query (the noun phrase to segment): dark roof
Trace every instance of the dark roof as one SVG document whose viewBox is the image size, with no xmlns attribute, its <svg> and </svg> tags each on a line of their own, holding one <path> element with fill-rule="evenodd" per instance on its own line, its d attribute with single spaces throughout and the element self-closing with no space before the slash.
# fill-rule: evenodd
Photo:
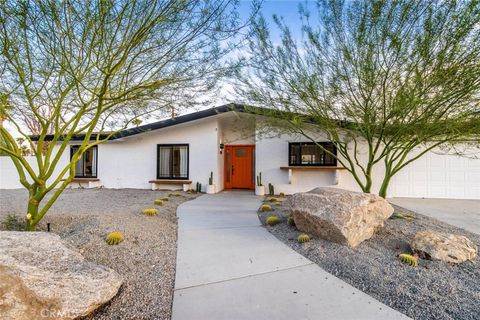
<svg viewBox="0 0 480 320">
<path fill-rule="evenodd" d="M 180 124 L 213 116 L 222 113 L 232 111 L 247 112 L 244 105 L 232 103 L 224 105 L 176 117 L 140 126 L 133 128 L 122 130 L 114 134 L 109 140 L 113 140 L 131 136 L 147 132 Z M 80 141 L 84 140 L 85 136 L 83 133 L 75 136 L 70 140 L 75 141 Z M 53 140 L 54 135 L 46 135 L 44 140 L 49 141 Z M 108 133 L 100 134 L 100 139 L 104 139 L 108 137 Z M 31 136 L 32 141 L 37 141 L 39 137 L 37 136 Z M 91 139 L 96 139 L 98 134 L 94 133 L 91 137 Z"/>
</svg>

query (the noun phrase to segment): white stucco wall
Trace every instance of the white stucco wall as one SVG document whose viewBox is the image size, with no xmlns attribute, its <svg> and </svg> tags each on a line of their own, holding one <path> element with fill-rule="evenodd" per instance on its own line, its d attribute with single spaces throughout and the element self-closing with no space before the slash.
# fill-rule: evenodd
<svg viewBox="0 0 480 320">
<path fill-rule="evenodd" d="M 25 188 L 20 182 L 17 170 L 12 161 L 9 157 L 2 156 L 0 159 L 0 189 L 12 189 Z M 46 182 L 48 183 L 57 178 L 63 168 L 68 165 L 69 161 L 69 154 L 70 150 L 68 148 L 66 152 L 62 154 L 58 163 L 51 178 Z M 38 169 L 36 157 L 30 156 L 26 157 L 26 159 L 29 164 L 36 173 Z M 52 155 L 56 155 L 58 149 L 57 146 L 54 150 Z M 30 182 L 32 181 L 29 177 L 28 173 L 26 173 L 27 180 Z"/>
</svg>

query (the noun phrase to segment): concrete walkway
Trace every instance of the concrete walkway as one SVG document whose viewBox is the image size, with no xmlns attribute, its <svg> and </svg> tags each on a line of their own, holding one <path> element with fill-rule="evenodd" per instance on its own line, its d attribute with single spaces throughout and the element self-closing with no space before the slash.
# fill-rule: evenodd
<svg viewBox="0 0 480 320">
<path fill-rule="evenodd" d="M 172 320 L 235 320 L 330 319 L 408 319 L 407 317 L 383 304 L 328 273 L 291 249 L 273 236 L 260 224 L 256 212 L 261 202 L 260 198 L 245 192 L 225 192 L 217 195 L 205 195 L 181 205 L 176 212 L 179 218 L 176 278 L 172 316 Z"/>
<path fill-rule="evenodd" d="M 399 206 L 407 209 L 439 220 L 464 229 L 474 233 L 480 234 L 480 200 L 443 199 L 413 198 L 390 198 L 388 201 Z"/>
</svg>

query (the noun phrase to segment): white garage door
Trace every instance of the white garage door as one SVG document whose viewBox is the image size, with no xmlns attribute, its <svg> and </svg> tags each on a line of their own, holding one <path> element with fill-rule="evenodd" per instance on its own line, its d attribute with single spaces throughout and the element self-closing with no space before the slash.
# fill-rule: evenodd
<svg viewBox="0 0 480 320">
<path fill-rule="evenodd" d="M 433 153 L 429 153 L 406 167 L 396 175 L 392 181 L 389 196 L 400 197 L 450 198 L 467 199 L 480 199 L 480 159 L 474 159 L 449 155 L 442 155 Z"/>
</svg>

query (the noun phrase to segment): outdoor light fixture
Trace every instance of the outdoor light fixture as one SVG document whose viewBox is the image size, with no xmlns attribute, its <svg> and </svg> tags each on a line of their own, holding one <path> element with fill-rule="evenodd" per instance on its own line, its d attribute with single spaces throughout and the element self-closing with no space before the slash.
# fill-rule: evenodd
<svg viewBox="0 0 480 320">
<path fill-rule="evenodd" d="M 225 145 L 222 143 L 221 142 L 219 146 L 220 150 L 220 154 L 224 153 L 223 152 L 224 147 L 225 149 Z"/>
</svg>

